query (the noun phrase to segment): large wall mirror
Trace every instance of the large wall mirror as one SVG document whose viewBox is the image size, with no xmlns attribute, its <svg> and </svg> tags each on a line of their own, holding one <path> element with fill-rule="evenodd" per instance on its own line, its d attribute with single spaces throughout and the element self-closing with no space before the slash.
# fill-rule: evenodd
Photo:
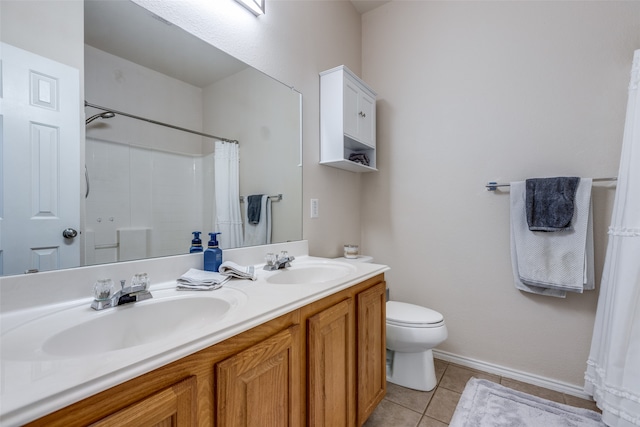
<svg viewBox="0 0 640 427">
<path fill-rule="evenodd" d="M 189 253 L 194 231 L 202 232 L 201 239 L 205 247 L 209 232 L 222 231 L 221 246 L 227 248 L 301 240 L 302 230 L 301 94 L 230 56 L 130 1 L 77 0 L 32 2 L 6 1 L 1 2 L 2 29 L 2 200 L 0 226 L 1 274 L 6 275 Z M 46 31 L 46 19 L 51 21 L 51 37 L 37 37 L 33 34 Z M 78 19 L 76 31 L 68 19 Z M 65 43 L 76 47 L 65 50 Z"/>
</svg>

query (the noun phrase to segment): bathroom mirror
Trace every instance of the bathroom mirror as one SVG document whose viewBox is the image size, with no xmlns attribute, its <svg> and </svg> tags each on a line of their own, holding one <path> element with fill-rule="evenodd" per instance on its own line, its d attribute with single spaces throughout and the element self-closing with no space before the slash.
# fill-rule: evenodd
<svg viewBox="0 0 640 427">
<path fill-rule="evenodd" d="M 9 155 L 3 155 L 3 209 L 0 239 L 3 275 L 20 274 L 32 268 L 40 271 L 189 253 L 193 230 L 202 232 L 200 238 L 206 248 L 207 233 L 216 231 L 216 220 L 234 221 L 237 215 L 229 219 L 228 210 L 238 210 L 244 226 L 248 196 L 262 194 L 270 197 L 270 241 L 254 240 L 222 246 L 233 247 L 298 240 L 302 239 L 301 93 L 237 60 L 132 2 L 91 0 L 84 3 L 84 41 L 84 69 L 79 71 L 79 81 L 85 84 L 77 97 L 91 106 L 79 105 L 78 114 L 90 123 L 79 123 L 78 162 L 71 156 L 56 154 L 59 164 L 49 167 L 72 177 L 75 197 L 65 204 L 77 211 L 78 220 L 68 222 L 40 220 L 37 235 L 24 239 L 17 229 L 28 220 L 10 221 L 17 197 L 10 197 L 8 188 L 17 184 L 9 178 L 9 168 L 33 169 L 33 159 L 28 158 L 23 166 L 9 166 Z M 229 181 L 217 175 L 223 168 L 215 161 L 224 155 L 216 151 L 216 142 L 221 139 L 235 141 L 225 144 L 237 146 L 239 160 L 229 167 L 238 169 L 239 199 L 236 207 L 220 206 L 219 195 L 229 189 Z M 13 139 L 5 132 L 12 120 L 11 103 L 3 104 L 3 153 L 9 152 Z M 59 239 L 59 243 L 39 242 L 38 236 L 47 234 Z M 71 249 L 72 257 L 63 257 L 60 252 Z M 40 230 L 47 221 L 51 230 Z M 48 88 L 49 81 L 36 83 Z M 76 230 L 77 237 L 67 237 Z M 34 193 L 32 187 L 22 191 Z"/>
</svg>

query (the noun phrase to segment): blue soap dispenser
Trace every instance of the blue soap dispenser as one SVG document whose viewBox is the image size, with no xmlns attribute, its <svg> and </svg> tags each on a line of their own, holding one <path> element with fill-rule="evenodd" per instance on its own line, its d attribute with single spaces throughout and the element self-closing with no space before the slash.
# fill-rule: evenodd
<svg viewBox="0 0 640 427">
<path fill-rule="evenodd" d="M 222 250 L 218 246 L 217 235 L 222 233 L 217 232 L 215 233 L 209 233 L 210 237 L 208 244 L 208 248 L 204 252 L 204 271 L 210 271 L 217 272 L 222 262 Z"/>
<path fill-rule="evenodd" d="M 190 253 L 204 252 L 203 251 L 202 242 L 200 238 L 200 236 L 201 232 L 197 231 L 192 232 L 192 233 L 194 237 L 192 240 L 190 249 Z"/>
</svg>

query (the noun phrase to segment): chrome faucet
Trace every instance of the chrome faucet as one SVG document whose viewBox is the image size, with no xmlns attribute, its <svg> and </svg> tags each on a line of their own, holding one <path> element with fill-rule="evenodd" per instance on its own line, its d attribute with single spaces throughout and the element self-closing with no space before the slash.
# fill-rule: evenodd
<svg viewBox="0 0 640 427">
<path fill-rule="evenodd" d="M 269 253 L 265 256 L 266 263 L 263 269 L 269 271 L 273 271 L 286 268 L 291 266 L 291 262 L 296 258 L 294 256 L 290 256 L 287 251 L 283 251 L 279 254 Z"/>
<path fill-rule="evenodd" d="M 95 298 L 91 305 L 94 310 L 101 310 L 126 304 L 145 300 L 153 297 L 151 293 L 148 289 L 148 282 L 140 284 L 134 284 L 131 286 L 126 286 L 126 280 L 120 280 L 121 289 L 113 294 L 112 290 L 113 282 L 109 279 L 104 280 L 100 280 L 96 283 L 95 292 Z"/>
</svg>

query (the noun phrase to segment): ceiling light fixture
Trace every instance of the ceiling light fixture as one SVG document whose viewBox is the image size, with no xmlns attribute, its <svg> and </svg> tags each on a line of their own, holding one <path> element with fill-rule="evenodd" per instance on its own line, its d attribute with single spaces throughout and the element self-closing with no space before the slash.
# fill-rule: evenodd
<svg viewBox="0 0 640 427">
<path fill-rule="evenodd" d="M 250 11 L 256 16 L 261 15 L 265 13 L 265 0 L 235 0 Z"/>
</svg>

